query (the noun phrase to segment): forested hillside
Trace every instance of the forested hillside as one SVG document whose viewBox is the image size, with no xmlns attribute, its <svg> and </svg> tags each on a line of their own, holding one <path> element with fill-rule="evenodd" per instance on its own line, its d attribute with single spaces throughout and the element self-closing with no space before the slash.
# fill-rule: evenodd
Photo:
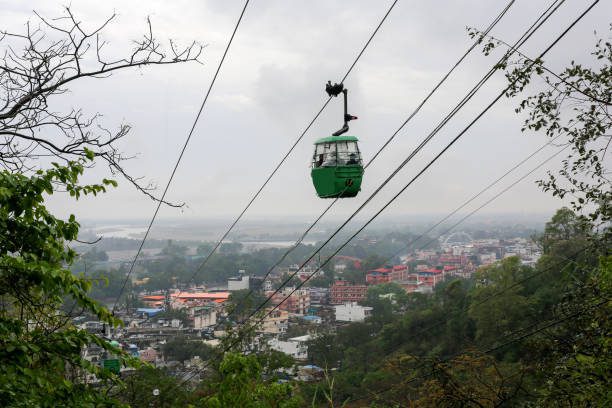
<svg viewBox="0 0 612 408">
<path fill-rule="evenodd" d="M 571 406 L 593 403 L 597 406 L 607 406 L 611 401 L 609 384 L 611 363 L 609 346 L 612 285 L 612 260 L 604 243 L 593 239 L 591 223 L 564 207 L 552 219 L 538 239 L 545 252 L 535 268 L 522 266 L 517 258 L 507 258 L 500 263 L 481 269 L 473 279 L 451 281 L 437 287 L 433 296 L 422 295 L 398 296 L 387 299 L 368 299 L 377 311 L 367 322 L 353 324 L 312 341 L 310 348 L 314 363 L 326 368 L 335 381 L 302 388 L 309 398 L 316 396 L 323 403 L 325 399 L 323 391 L 332 392 L 338 407 L 348 400 L 349 406 L 374 403 L 384 406 L 475 406 L 517 405 L 535 403 L 546 406 L 560 400 Z M 394 293 L 390 286 L 385 292 Z"/>
</svg>

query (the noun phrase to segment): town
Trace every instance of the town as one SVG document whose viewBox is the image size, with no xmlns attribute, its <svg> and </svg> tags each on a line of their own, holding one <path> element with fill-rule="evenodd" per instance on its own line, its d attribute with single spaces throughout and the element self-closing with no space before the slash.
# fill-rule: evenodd
<svg viewBox="0 0 612 408">
<path fill-rule="evenodd" d="M 314 260 L 304 265 L 294 264 L 274 267 L 263 276 L 251 274 L 245 269 L 224 271 L 229 276 L 225 283 L 217 282 L 173 286 L 154 289 L 147 285 L 151 280 L 147 266 L 154 270 L 161 264 L 178 257 L 197 264 L 202 255 L 188 255 L 189 249 L 171 242 L 142 259 L 138 276 L 131 281 L 132 291 L 116 314 L 124 323 L 122 328 L 111 329 L 96 321 L 88 321 L 81 316 L 75 319 L 83 328 L 110 338 L 131 355 L 156 366 L 171 369 L 174 375 L 197 382 L 200 378 L 191 374 L 204 366 L 204 351 L 218 346 L 231 327 L 244 323 L 245 311 L 241 312 L 243 320 L 237 318 L 235 310 L 246 296 L 251 297 L 251 310 L 258 305 L 252 302 L 265 303 L 260 314 L 264 316 L 255 327 L 251 347 L 264 347 L 284 353 L 296 362 L 293 378 L 303 381 L 319 379 L 324 369 L 313 364 L 308 348 L 310 342 L 322 333 L 335 332 L 338 328 L 354 322 L 363 322 L 377 312 L 367 302 L 369 289 L 378 286 L 388 292 L 377 295 L 391 301 L 395 295 L 392 289 L 399 289 L 406 294 L 431 295 L 438 284 L 457 278 L 470 280 L 478 269 L 509 257 L 518 257 L 524 265 L 534 266 L 541 254 L 541 249 L 533 239 L 522 237 L 498 239 L 491 238 L 473 239 L 468 232 L 457 232 L 444 235 L 426 249 L 401 250 L 376 267 L 372 264 L 383 259 L 375 253 L 363 259 L 354 256 L 337 255 L 324 267 Z M 395 248 L 406 243 L 391 235 L 360 239 L 356 245 L 365 248 L 365 253 L 386 243 Z M 89 361 L 119 370 L 116 359 L 100 348 L 94 347 L 84 353 Z M 87 267 L 94 270 L 122 266 L 120 261 L 112 260 L 94 248 L 89 254 L 96 255 Z M 225 250 L 226 256 L 236 256 L 245 247 L 238 243 L 229 243 Z M 174 348 L 186 348 L 187 353 Z M 160 272 L 170 275 L 172 270 Z"/>
</svg>

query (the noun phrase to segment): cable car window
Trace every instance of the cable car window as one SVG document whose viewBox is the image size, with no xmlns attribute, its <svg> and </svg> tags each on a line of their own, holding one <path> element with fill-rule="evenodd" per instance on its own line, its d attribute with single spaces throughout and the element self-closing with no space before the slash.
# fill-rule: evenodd
<svg viewBox="0 0 612 408">
<path fill-rule="evenodd" d="M 315 168 L 323 166 L 324 167 L 331 167 L 336 166 L 337 162 L 336 157 L 336 143 L 322 143 L 317 145 L 316 146 L 315 155 L 313 159 L 313 167 Z"/>
<path fill-rule="evenodd" d="M 352 141 L 343 141 L 337 142 L 338 158 L 338 163 L 341 165 L 361 165 L 361 160 L 358 148 L 356 142 Z"/>
</svg>

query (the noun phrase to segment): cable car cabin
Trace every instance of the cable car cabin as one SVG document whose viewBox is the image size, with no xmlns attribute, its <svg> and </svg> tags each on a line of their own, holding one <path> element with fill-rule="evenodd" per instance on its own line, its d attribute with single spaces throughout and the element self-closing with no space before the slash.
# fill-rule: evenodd
<svg viewBox="0 0 612 408">
<path fill-rule="evenodd" d="M 360 190 L 364 170 L 358 146 L 358 139 L 353 136 L 332 136 L 319 139 L 315 143 L 315 150 L 312 163 L 311 175 L 317 194 L 320 198 L 344 198 L 355 197 Z"/>
</svg>

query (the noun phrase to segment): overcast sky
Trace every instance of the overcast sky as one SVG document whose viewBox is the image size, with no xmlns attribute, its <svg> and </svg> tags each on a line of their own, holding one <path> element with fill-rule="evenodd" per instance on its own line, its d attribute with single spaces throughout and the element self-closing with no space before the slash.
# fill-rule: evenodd
<svg viewBox="0 0 612 408">
<path fill-rule="evenodd" d="M 187 219 L 236 216 L 326 100 L 324 85 L 327 80 L 339 81 L 389 6 L 391 1 L 310 1 L 252 0 L 168 194 L 168 200 L 188 203 L 184 209 L 163 208 L 159 218 Z M 109 54 L 126 52 L 132 40 L 146 31 L 146 17 L 150 15 L 157 38 L 206 43 L 201 65 L 193 63 L 122 72 L 107 79 L 85 80 L 74 86 L 67 97 L 57 101 L 58 107 L 72 106 L 103 114 L 107 127 L 129 122 L 133 131 L 120 145 L 126 153 L 138 156 L 126 165 L 133 176 L 141 176 L 164 187 L 244 2 L 180 0 L 174 1 L 71 1 L 73 10 L 83 23 L 92 27 L 115 11 L 119 16 L 102 34 L 110 43 Z M 350 133 L 359 137 L 364 159 L 368 160 L 471 44 L 465 27 L 485 28 L 506 4 L 507 0 L 425 1 L 400 0 L 345 83 L 350 91 L 349 110 L 360 119 L 351 123 Z M 473 127 L 444 157 L 388 209 L 388 214 L 444 213 L 451 210 L 546 142 L 543 135 L 520 132 L 522 118 L 513 112 L 518 100 L 502 100 Z M 489 68 L 497 56 L 486 57 L 476 50 L 367 171 L 359 197 L 339 202 L 333 212 L 337 216 L 351 213 L 410 152 Z M 296 215 L 308 220 L 330 203 L 316 197 L 308 170 L 313 141 L 341 127 L 341 99 L 332 102 L 245 217 Z M 52 198 L 51 206 L 61 214 L 74 213 L 83 218 L 149 218 L 156 204 L 119 179 L 120 187 L 103 196 L 74 202 L 63 197 Z M 474 100 L 411 162 L 363 212 L 369 215 L 379 208 L 504 87 L 504 77 L 497 74 Z M 572 60 L 587 61 L 595 39 L 594 30 L 607 37 L 612 3 L 604 0 L 546 57 L 547 65 L 558 71 Z M 534 182 L 541 170 L 486 209 L 490 212 L 550 213 L 562 203 L 539 191 Z M 35 20 L 32 9 L 49 18 L 59 16 L 66 1 L 44 0 L 35 1 L 1 1 L 3 29 L 20 31 L 28 19 Z M 509 42 L 515 41 L 550 1 L 518 0 L 492 33 Z M 568 0 L 546 25 L 522 49 L 531 56 L 541 52 L 591 1 Z M 554 151 L 548 148 L 500 185 L 497 192 L 545 159 Z M 88 181 L 107 175 L 102 167 L 89 172 Z M 556 167 L 561 157 L 549 166 Z"/>
</svg>

